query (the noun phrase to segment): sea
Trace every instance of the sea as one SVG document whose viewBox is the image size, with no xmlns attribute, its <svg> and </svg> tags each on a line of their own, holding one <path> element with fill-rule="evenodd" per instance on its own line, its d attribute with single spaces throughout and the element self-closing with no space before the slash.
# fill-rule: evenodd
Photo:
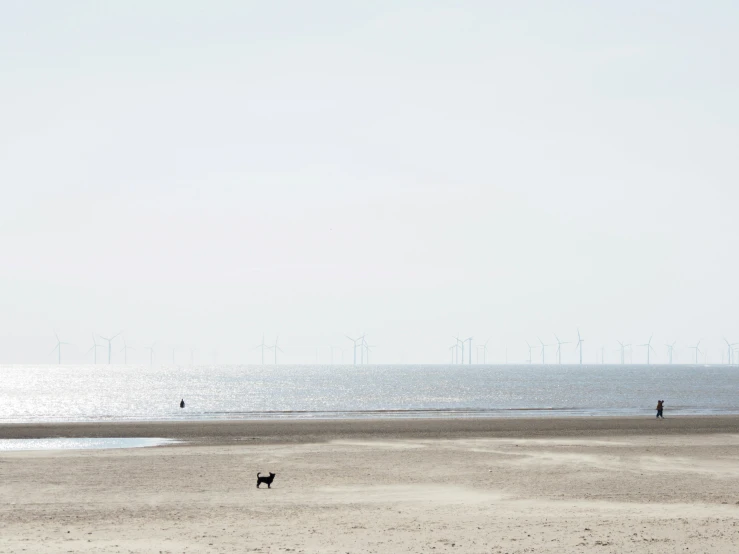
<svg viewBox="0 0 739 554">
<path fill-rule="evenodd" d="M 106 365 L 52 366 L 4 366 L 0 366 L 0 422 L 97 422 L 101 421 L 370 418 L 518 417 L 653 415 L 658 398 L 665 400 L 665 415 L 739 414 L 739 366 L 666 365 L 364 365 L 249 366 L 229 365 L 174 367 Z M 183 398 L 186 405 L 183 410 L 178 406 Z"/>
</svg>

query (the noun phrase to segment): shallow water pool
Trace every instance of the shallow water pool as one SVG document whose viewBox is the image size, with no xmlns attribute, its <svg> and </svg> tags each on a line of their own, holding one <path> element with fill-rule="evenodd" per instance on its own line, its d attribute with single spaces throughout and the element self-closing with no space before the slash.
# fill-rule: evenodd
<svg viewBox="0 0 739 554">
<path fill-rule="evenodd" d="M 79 450 L 102 449 L 117 449 L 151 447 L 171 444 L 180 442 L 173 439 L 161 438 L 44 438 L 42 439 L 0 439 L 0 452 L 21 451 L 56 450 Z"/>
</svg>

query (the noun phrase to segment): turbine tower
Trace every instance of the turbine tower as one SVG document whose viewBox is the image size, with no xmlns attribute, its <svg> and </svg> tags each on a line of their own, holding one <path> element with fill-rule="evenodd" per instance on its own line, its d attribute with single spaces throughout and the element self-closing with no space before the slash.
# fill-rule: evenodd
<svg viewBox="0 0 739 554">
<path fill-rule="evenodd" d="M 732 365 L 732 359 L 733 347 L 737 345 L 738 343 L 729 343 L 729 342 L 725 337 L 724 339 L 727 345 L 728 353 L 728 365 Z"/>
<path fill-rule="evenodd" d="M 488 350 L 488 346 L 489 341 L 487 341 L 483 344 L 477 346 L 478 352 L 478 364 L 479 362 L 479 350 L 482 350 L 483 356 L 483 365 L 486 365 L 486 357 Z"/>
<path fill-rule="evenodd" d="M 536 347 L 532 347 L 528 342 L 529 341 L 525 341 L 527 345 L 528 349 L 529 355 L 527 363 L 530 364 L 532 363 L 532 350 Z"/>
<path fill-rule="evenodd" d="M 362 340 L 360 344 L 360 365 L 364 365 L 366 362 L 365 354 L 366 352 L 366 348 L 367 344 L 365 335 L 362 335 Z"/>
<path fill-rule="evenodd" d="M 370 345 L 365 342 L 364 342 L 363 346 L 366 351 L 366 355 L 365 362 L 367 364 L 369 364 L 369 355 L 372 350 L 372 349 L 376 348 L 376 345 Z"/>
<path fill-rule="evenodd" d="M 568 342 L 564 342 L 559 339 L 555 333 L 555 338 L 557 342 L 557 348 L 558 364 L 562 365 L 561 364 L 561 345 L 566 344 L 571 344 Z"/>
<path fill-rule="evenodd" d="M 121 334 L 121 332 L 120 332 L 115 335 L 109 338 L 99 335 L 100 339 L 108 341 L 108 364 L 112 363 L 111 362 L 112 346 L 112 340 L 113 340 Z"/>
<path fill-rule="evenodd" d="M 620 347 L 621 364 L 624 365 L 625 361 L 625 348 L 632 346 L 629 344 L 625 344 L 620 341 L 616 341 L 619 343 Z"/>
<path fill-rule="evenodd" d="M 122 338 L 124 345 L 120 352 L 124 352 L 124 365 L 127 364 L 127 352 L 128 350 L 132 350 L 135 348 L 131 347 L 128 347 L 126 343 L 125 337 L 122 337 Z"/>
<path fill-rule="evenodd" d="M 472 343 L 473 337 L 468 337 L 470 338 L 465 339 L 465 342 L 468 342 L 468 365 L 472 365 Z M 463 363 L 463 358 L 462 361 Z"/>
<path fill-rule="evenodd" d="M 669 364 L 673 364 L 673 358 L 674 346 L 676 343 L 676 341 L 672 341 L 674 342 L 670 344 L 666 344 L 668 356 Z"/>
<path fill-rule="evenodd" d="M 361 338 L 360 349 L 360 365 L 364 365 L 366 363 L 365 358 L 365 347 L 367 343 L 366 340 L 366 334 L 363 334 Z"/>
<path fill-rule="evenodd" d="M 58 352 L 58 364 L 61 365 L 61 345 L 67 345 L 71 343 L 69 343 L 60 341 L 58 334 L 55 332 L 55 336 L 57 340 L 57 344 L 51 352 L 53 354 L 55 350 Z"/>
<path fill-rule="evenodd" d="M 96 339 L 94 333 L 92 335 L 93 340 L 93 344 L 92 347 L 88 350 L 86 354 L 90 354 L 89 353 L 91 350 L 94 354 L 94 364 L 98 363 L 97 362 L 97 348 L 102 347 L 102 345 L 97 344 Z"/>
<path fill-rule="evenodd" d="M 578 338 L 575 349 L 579 349 L 579 362 L 581 366 L 582 364 L 583 355 L 582 350 L 582 343 L 585 341 L 581 337 L 579 330 L 579 328 L 577 328 L 577 332 Z"/>
<path fill-rule="evenodd" d="M 451 352 L 451 358 L 452 356 L 451 363 L 452 365 L 456 364 L 456 356 L 458 348 L 458 344 L 455 342 L 452 346 L 448 347 Z"/>
<path fill-rule="evenodd" d="M 152 343 L 152 344 L 144 349 L 149 350 L 150 354 L 150 366 L 153 365 L 154 348 L 153 348 L 155 343 Z"/>
<path fill-rule="evenodd" d="M 458 334 L 456 337 L 453 337 L 457 342 L 460 346 L 461 350 L 461 356 L 460 363 L 463 364 L 464 362 L 464 349 L 465 351 L 464 344 L 466 339 L 464 340 L 459 339 L 459 338 Z"/>
<path fill-rule="evenodd" d="M 264 352 L 266 347 L 267 349 L 267 346 L 264 341 L 264 334 L 263 332 L 262 340 L 260 344 L 253 348 L 253 350 L 260 349 L 261 349 L 261 365 L 264 365 Z"/>
<path fill-rule="evenodd" d="M 275 340 L 275 341 L 274 345 L 266 347 L 269 349 L 274 351 L 274 364 L 277 365 L 277 352 L 285 352 L 278 346 L 278 342 L 279 336 L 277 336 Z"/>
<path fill-rule="evenodd" d="M 698 365 L 698 357 L 699 353 L 703 353 L 702 352 L 699 347 L 701 341 L 699 340 L 697 344 L 694 346 L 689 346 L 690 349 L 694 349 L 695 353 L 695 364 Z"/>
<path fill-rule="evenodd" d="M 353 342 L 353 365 L 357 365 L 357 346 L 361 346 L 362 342 L 364 339 L 364 335 L 356 339 L 348 336 L 349 335 L 345 335 L 345 337 L 349 340 Z"/>
<path fill-rule="evenodd" d="M 191 353 L 190 360 L 190 365 L 193 366 L 194 366 L 195 354 L 196 350 L 194 347 L 190 349 L 190 355 Z"/>
<path fill-rule="evenodd" d="M 647 357 L 647 365 L 651 364 L 650 363 L 650 351 L 654 351 L 654 349 L 651 345 L 651 341 L 653 336 L 650 336 L 649 340 L 647 343 L 639 345 L 637 346 L 642 346 L 646 347 Z"/>
<path fill-rule="evenodd" d="M 545 363 L 545 348 L 550 345 L 548 345 L 543 343 L 539 337 L 538 339 L 541 345 L 542 357 L 542 365 L 546 364 Z"/>
</svg>

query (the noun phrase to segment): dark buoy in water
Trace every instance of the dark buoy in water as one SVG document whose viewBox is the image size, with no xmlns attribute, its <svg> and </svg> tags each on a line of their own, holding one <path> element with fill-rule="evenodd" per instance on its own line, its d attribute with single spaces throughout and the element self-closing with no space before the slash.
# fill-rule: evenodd
<svg viewBox="0 0 739 554">
<path fill-rule="evenodd" d="M 185 408 L 185 402 L 183 398 L 180 403 L 180 408 Z"/>
</svg>

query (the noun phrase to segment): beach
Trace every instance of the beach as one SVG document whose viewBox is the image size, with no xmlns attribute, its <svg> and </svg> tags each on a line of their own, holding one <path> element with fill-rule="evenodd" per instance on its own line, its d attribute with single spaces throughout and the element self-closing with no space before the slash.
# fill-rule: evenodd
<svg viewBox="0 0 739 554">
<path fill-rule="evenodd" d="M 0 425 L 0 438 L 85 437 L 163 437 L 183 441 L 173 446 L 120 450 L 0 452 L 0 529 L 0 553 L 21 552 L 215 552 L 615 552 L 736 552 L 739 538 L 739 417 L 677 417 L 664 419 L 642 418 L 450 419 L 113 423 Z M 256 489 L 256 474 L 277 473 L 271 489 Z"/>
</svg>

